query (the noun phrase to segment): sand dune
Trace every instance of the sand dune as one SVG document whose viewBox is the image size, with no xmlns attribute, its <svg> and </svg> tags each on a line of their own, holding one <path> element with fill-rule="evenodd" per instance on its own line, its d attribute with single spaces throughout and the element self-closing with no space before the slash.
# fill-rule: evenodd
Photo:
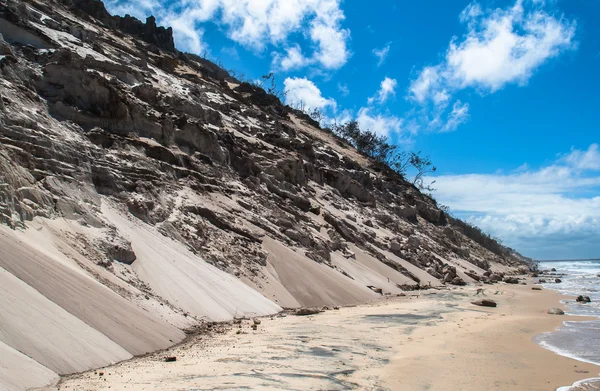
<svg viewBox="0 0 600 391">
<path fill-rule="evenodd" d="M 0 265 L 14 275 L 68 312 L 102 333 L 133 355 L 141 354 L 158 349 L 165 348 L 185 338 L 183 332 L 146 312 L 90 277 L 84 277 L 79 273 L 74 272 L 60 263 L 38 252 L 26 244 L 16 239 L 8 229 L 4 228 L 0 232 Z"/>
<path fill-rule="evenodd" d="M 421 280 L 421 285 L 425 285 L 438 286 L 442 285 L 440 281 L 426 272 L 426 271 L 418 267 L 386 250 L 380 249 L 380 252 L 384 254 L 388 258 L 396 262 L 405 268 Z"/>
<path fill-rule="evenodd" d="M 38 387 L 53 382 L 58 379 L 58 375 L 54 372 L 18 351 L 0 341 L 0 357 L 3 357 L 0 361 L 0 384 L 4 391 L 18 391 L 24 388 Z"/>
<path fill-rule="evenodd" d="M 388 266 L 379 260 L 375 258 L 353 244 L 349 244 L 349 248 L 355 254 L 356 262 L 368 267 L 370 269 L 387 278 L 392 282 L 399 285 L 408 284 L 413 284 L 414 282 L 408 277 L 400 273 L 396 270 Z"/>
<path fill-rule="evenodd" d="M 0 319 L 0 340 L 9 346 L 25 354 L 53 371 L 62 374 L 77 372 L 130 358 L 131 354 L 101 333 L 69 313 L 5 270 L 0 268 L 0 297 L 3 304 L 3 313 Z"/>
<path fill-rule="evenodd" d="M 141 279 L 150 285 L 155 292 L 173 304 L 188 311 L 195 316 L 212 320 L 229 320 L 236 316 L 247 316 L 272 314 L 282 310 L 279 306 L 233 276 L 217 269 L 189 251 L 181 244 L 160 234 L 156 229 L 147 225 L 140 221 L 126 218 L 103 202 L 102 210 L 105 217 L 121 231 L 131 242 L 137 258 L 132 267 Z"/>
<path fill-rule="evenodd" d="M 303 306 L 344 305 L 349 305 L 371 301 L 380 296 L 358 282 L 349 278 L 327 266 L 316 262 L 286 247 L 282 244 L 270 238 L 265 238 L 263 246 L 270 254 L 268 260 L 275 270 L 280 281 L 297 301 Z"/>
</svg>

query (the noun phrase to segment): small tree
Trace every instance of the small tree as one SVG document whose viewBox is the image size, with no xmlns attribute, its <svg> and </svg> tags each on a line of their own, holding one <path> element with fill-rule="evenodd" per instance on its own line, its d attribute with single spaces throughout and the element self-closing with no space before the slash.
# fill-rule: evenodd
<svg viewBox="0 0 600 391">
<path fill-rule="evenodd" d="M 428 185 L 424 184 L 423 177 L 428 174 L 436 171 L 436 167 L 432 163 L 429 156 L 421 157 L 421 151 L 417 152 L 418 153 L 411 152 L 410 165 L 417 171 L 413 180 L 413 184 L 422 190 L 424 189 L 429 191 L 433 191 L 431 186 L 435 181 Z"/>
</svg>

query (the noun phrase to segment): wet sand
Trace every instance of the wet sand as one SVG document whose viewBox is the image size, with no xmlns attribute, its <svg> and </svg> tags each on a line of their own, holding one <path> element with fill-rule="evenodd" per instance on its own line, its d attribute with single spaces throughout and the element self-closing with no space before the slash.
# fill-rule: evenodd
<svg viewBox="0 0 600 391">
<path fill-rule="evenodd" d="M 301 317 L 291 315 L 262 318 L 256 331 L 252 330 L 252 320 L 244 320 L 241 325 L 233 324 L 222 333 L 193 337 L 188 341 L 167 351 L 131 360 L 99 370 L 63 378 L 59 385 L 61 390 L 239 390 L 247 389 L 278 390 L 460 390 L 553 390 L 581 379 L 598 376 L 599 367 L 559 356 L 535 344 L 531 337 L 541 332 L 553 330 L 570 317 L 546 315 L 548 308 L 559 307 L 560 294 L 549 291 L 532 291 L 530 286 L 503 285 L 485 286 L 484 296 L 498 302 L 498 308 L 477 307 L 470 304 L 475 298 L 476 287 L 424 292 L 420 296 L 392 298 L 368 305 L 330 310 L 317 315 Z M 177 362 L 164 362 L 164 356 L 177 356 Z"/>
</svg>

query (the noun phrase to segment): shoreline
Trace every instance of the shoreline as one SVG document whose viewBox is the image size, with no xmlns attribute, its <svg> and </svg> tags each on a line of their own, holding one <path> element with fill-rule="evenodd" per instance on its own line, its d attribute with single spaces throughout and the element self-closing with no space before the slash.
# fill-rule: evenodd
<svg viewBox="0 0 600 391">
<path fill-rule="evenodd" d="M 392 298 L 369 304 L 332 310 L 313 316 L 276 315 L 261 318 L 256 331 L 251 330 L 252 320 L 244 320 L 241 325 L 234 324 L 222 333 L 192 336 L 188 341 L 167 350 L 139 357 L 101 369 L 62 377 L 57 385 L 39 390 L 87 389 L 104 390 L 158 389 L 167 390 L 198 388 L 205 390 L 250 388 L 261 389 L 333 389 L 481 390 L 554 390 L 598 375 L 600 367 L 560 355 L 535 343 L 532 338 L 537 334 L 553 331 L 566 320 L 586 320 L 578 316 L 554 316 L 545 314 L 549 308 L 564 307 L 560 302 L 562 294 L 551 290 L 531 291 L 531 285 L 487 285 L 483 294 L 499 303 L 497 308 L 476 307 L 469 302 L 475 299 L 476 286 L 449 290 L 423 291 L 420 297 Z M 164 356 L 177 356 L 177 362 L 164 362 Z"/>
</svg>

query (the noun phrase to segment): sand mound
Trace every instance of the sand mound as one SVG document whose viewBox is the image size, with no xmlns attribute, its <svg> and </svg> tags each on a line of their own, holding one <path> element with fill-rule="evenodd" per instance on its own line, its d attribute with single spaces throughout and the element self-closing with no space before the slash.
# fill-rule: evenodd
<svg viewBox="0 0 600 391">
<path fill-rule="evenodd" d="M 131 354 L 104 335 L 69 313 L 5 270 L 0 268 L 0 297 L 3 304 L 3 315 L 0 319 L 0 340 L 9 346 L 25 354 L 53 371 L 63 374 L 77 372 L 130 358 Z M 28 366 L 38 367 L 32 364 Z"/>
<path fill-rule="evenodd" d="M 26 388 L 38 387 L 53 382 L 58 379 L 58 375 L 54 372 L 18 351 L 5 344 L 0 341 L 0 357 L 3 357 L 0 361 L 0 385 L 4 391 L 17 391 Z"/>
<path fill-rule="evenodd" d="M 275 271 L 280 282 L 301 306 L 351 305 L 372 300 L 380 296 L 362 284 L 347 277 L 326 265 L 320 264 L 286 247 L 282 244 L 269 238 L 265 238 L 263 246 L 269 253 L 268 261 Z"/>
<path fill-rule="evenodd" d="M 167 347 L 185 338 L 183 332 L 146 312 L 114 292 L 94 279 L 75 272 L 49 257 L 40 253 L 23 242 L 19 241 L 9 229 L 3 228 L 0 232 L 0 267 L 2 267 L 74 316 L 105 335 L 133 355 L 140 354 Z M 62 372 L 70 372 L 66 367 Z"/>
<path fill-rule="evenodd" d="M 137 257 L 133 267 L 140 279 L 149 284 L 155 292 L 173 304 L 188 311 L 195 316 L 217 321 L 231 319 L 236 316 L 249 316 L 273 314 L 282 310 L 279 306 L 236 278 L 214 267 L 192 253 L 180 243 L 161 235 L 156 229 L 138 220 L 126 218 L 103 202 L 102 210 L 105 217 L 118 228 L 131 243 Z"/>
</svg>

